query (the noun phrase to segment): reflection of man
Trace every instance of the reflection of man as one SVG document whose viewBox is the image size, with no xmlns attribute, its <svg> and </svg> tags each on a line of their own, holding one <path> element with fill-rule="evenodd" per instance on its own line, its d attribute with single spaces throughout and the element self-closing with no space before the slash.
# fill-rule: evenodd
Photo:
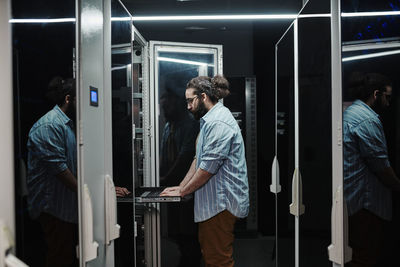
<svg viewBox="0 0 400 267">
<path fill-rule="evenodd" d="M 76 107 L 76 100 L 75 79 L 64 80 L 60 77 L 56 77 L 50 82 L 46 97 L 56 106 L 35 123 L 29 133 L 27 146 L 28 150 L 28 174 L 27 178 L 28 194 L 28 201 L 31 216 L 39 221 L 43 229 L 47 246 L 46 266 L 78 266 L 76 254 L 78 213 L 77 198 L 77 158 L 76 143 L 74 122 Z M 125 188 L 116 187 L 117 195 L 124 195 L 130 192 Z"/>
<path fill-rule="evenodd" d="M 199 130 L 199 126 L 198 122 L 191 118 L 186 109 L 184 99 L 179 97 L 173 92 L 171 90 L 167 90 L 167 92 L 161 97 L 160 102 L 166 122 L 163 132 L 161 144 L 160 171 L 160 183 L 163 185 L 176 185 L 186 173 L 189 168 L 195 153 L 195 141 Z"/>
<path fill-rule="evenodd" d="M 75 116 L 75 81 L 71 79 L 65 81 L 58 76 L 51 81 L 47 95 L 56 105 L 33 125 L 29 133 L 28 144 L 28 174 L 27 178 L 28 192 L 28 200 L 32 217 L 38 219 L 43 229 L 47 246 L 47 253 L 46 266 L 77 266 L 75 247 L 77 243 L 77 228 L 78 216 L 77 211 L 76 144 L 74 124 L 72 120 Z"/>
<path fill-rule="evenodd" d="M 195 154 L 195 142 L 199 129 L 199 123 L 192 118 L 187 111 L 184 97 L 180 97 L 171 90 L 167 89 L 165 94 L 160 99 L 160 103 L 166 122 L 163 132 L 161 144 L 160 167 L 160 184 L 168 186 L 175 185 L 182 179 L 188 170 Z M 178 267 L 195 267 L 200 265 L 201 254 L 199 245 L 196 239 L 197 228 L 193 220 L 193 200 L 176 204 L 171 203 L 167 205 L 168 219 L 168 236 L 176 241 L 179 247 L 181 255 Z"/>
<path fill-rule="evenodd" d="M 345 111 L 343 115 L 344 157 L 344 190 L 349 212 L 349 239 L 353 252 L 352 262 L 348 266 L 374 266 L 378 258 L 382 243 L 384 222 L 392 219 L 392 190 L 400 191 L 400 181 L 391 167 L 388 159 L 387 146 L 382 124 L 379 115 L 383 110 L 389 106 L 392 89 L 390 81 L 382 75 L 371 73 L 372 74 L 353 76 L 352 85 L 353 94 L 357 100 L 349 107 Z"/>
<path fill-rule="evenodd" d="M 228 109 L 218 102 L 218 90 L 212 86 L 209 77 L 196 77 L 189 82 L 185 93 L 189 111 L 193 113 L 195 118 L 200 120 L 200 131 L 196 148 L 196 157 L 184 179 L 179 186 L 167 188 L 162 195 L 177 195 L 184 196 L 195 191 L 195 222 L 199 222 L 199 240 L 206 266 L 233 266 L 234 262 L 232 257 L 234 236 L 233 232 L 236 219 L 246 217 L 249 208 L 247 170 L 245 159 L 244 145 L 239 126 Z"/>
</svg>

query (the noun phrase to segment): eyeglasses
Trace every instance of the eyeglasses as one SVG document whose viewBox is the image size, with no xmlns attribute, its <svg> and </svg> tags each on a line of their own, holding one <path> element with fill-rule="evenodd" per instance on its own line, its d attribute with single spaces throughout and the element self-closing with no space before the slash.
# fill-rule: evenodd
<svg viewBox="0 0 400 267">
<path fill-rule="evenodd" d="M 192 104 L 195 98 L 199 97 L 197 95 L 191 98 L 186 98 L 186 103 L 188 104 Z"/>
</svg>

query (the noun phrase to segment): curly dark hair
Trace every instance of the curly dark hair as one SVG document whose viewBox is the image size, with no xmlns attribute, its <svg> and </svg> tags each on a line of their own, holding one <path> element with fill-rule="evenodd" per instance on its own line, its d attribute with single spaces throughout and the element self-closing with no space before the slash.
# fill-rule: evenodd
<svg viewBox="0 0 400 267">
<path fill-rule="evenodd" d="M 61 77 L 59 76 L 55 76 L 50 82 L 48 86 L 48 88 L 45 95 L 48 101 L 49 101 L 53 104 L 58 104 L 56 105 L 61 106 L 64 104 L 65 98 L 66 95 L 70 95 L 71 97 L 75 97 L 76 95 L 76 86 L 75 79 L 71 78 L 65 80 Z"/>
<path fill-rule="evenodd" d="M 218 97 L 218 99 L 222 99 L 226 97 L 230 94 L 229 86 L 229 82 L 228 81 L 224 76 L 220 75 L 215 75 L 211 80 L 213 87 L 214 88 L 216 89 Z"/>
<path fill-rule="evenodd" d="M 348 86 L 351 96 L 355 99 L 359 99 L 365 101 L 373 95 L 375 90 L 377 90 L 382 93 L 386 91 L 386 86 L 392 86 L 392 83 L 389 78 L 381 74 L 377 73 L 370 73 L 364 74 L 359 72 L 355 72 L 351 74 L 349 79 Z"/>
<path fill-rule="evenodd" d="M 224 98 L 230 94 L 229 87 L 229 83 L 226 78 L 221 75 L 217 75 L 213 78 L 205 76 L 199 76 L 192 79 L 188 82 L 186 88 L 191 88 L 195 89 L 195 94 L 199 96 L 204 93 L 208 96 L 213 103 L 216 103 L 220 99 Z"/>
</svg>

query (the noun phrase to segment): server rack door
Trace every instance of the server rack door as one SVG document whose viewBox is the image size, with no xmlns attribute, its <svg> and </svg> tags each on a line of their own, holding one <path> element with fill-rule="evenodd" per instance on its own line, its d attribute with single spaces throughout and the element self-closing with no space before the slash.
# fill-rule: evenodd
<svg viewBox="0 0 400 267">
<path fill-rule="evenodd" d="M 2 184 L 0 191 L 0 199 L 1 203 L 0 210 L 0 244 L 0 265 L 6 264 L 6 256 L 9 248 L 12 248 L 11 252 L 15 253 L 14 242 L 15 244 L 15 231 L 14 186 L 14 169 L 13 126 L 13 107 L 12 68 L 11 28 L 9 21 L 11 13 L 10 1 L 2 1 L 0 4 L 0 38 L 4 40 L 0 46 L 0 78 L 2 82 L 0 88 L 4 96 L 1 101 L 0 123 L 3 125 L 2 132 L 2 137 L 0 142 L 1 152 L 0 156 L 1 160 L 1 168 L 3 173 Z"/>
<path fill-rule="evenodd" d="M 111 179 L 112 173 L 111 106 L 111 1 L 91 0 L 77 1 L 77 20 L 76 24 L 77 30 L 76 48 L 77 54 L 77 79 L 78 83 L 77 98 L 77 119 L 78 167 L 79 234 L 79 254 L 80 266 L 114 266 L 114 244 L 108 240 L 106 233 L 106 222 L 107 212 L 105 208 L 109 203 L 105 195 L 116 198 Z"/>
<path fill-rule="evenodd" d="M 149 41 L 149 63 L 150 70 L 148 95 L 150 104 L 148 110 L 144 110 L 143 118 L 150 137 L 145 156 L 146 168 L 142 185 L 149 186 L 170 186 L 179 184 L 189 168 L 194 155 L 195 142 L 199 128 L 198 122 L 193 119 L 186 109 L 185 92 L 187 82 L 192 78 L 203 75 L 212 77 L 217 74 L 222 74 L 222 46 L 218 45 Z M 148 204 L 145 209 L 144 224 L 144 235 L 145 255 L 147 266 L 177 266 L 180 262 L 195 266 L 195 262 L 200 261 L 200 251 L 196 236 L 196 229 L 193 218 L 189 216 L 180 216 L 180 212 L 187 214 L 193 214 L 193 201 L 185 203 L 173 204 Z M 166 144 L 168 139 L 169 146 L 173 142 L 175 148 L 170 151 Z"/>
</svg>

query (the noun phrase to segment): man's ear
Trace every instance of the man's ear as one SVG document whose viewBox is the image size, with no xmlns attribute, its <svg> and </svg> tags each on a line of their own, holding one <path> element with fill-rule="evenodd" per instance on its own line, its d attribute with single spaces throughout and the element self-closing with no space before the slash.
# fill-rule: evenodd
<svg viewBox="0 0 400 267">
<path fill-rule="evenodd" d="M 65 104 L 69 104 L 72 100 L 71 95 L 70 96 L 69 94 L 65 96 L 64 101 Z"/>
<path fill-rule="evenodd" d="M 374 100 L 376 100 L 378 95 L 379 95 L 380 91 L 379 93 L 379 90 L 374 90 L 373 96 Z"/>
</svg>

